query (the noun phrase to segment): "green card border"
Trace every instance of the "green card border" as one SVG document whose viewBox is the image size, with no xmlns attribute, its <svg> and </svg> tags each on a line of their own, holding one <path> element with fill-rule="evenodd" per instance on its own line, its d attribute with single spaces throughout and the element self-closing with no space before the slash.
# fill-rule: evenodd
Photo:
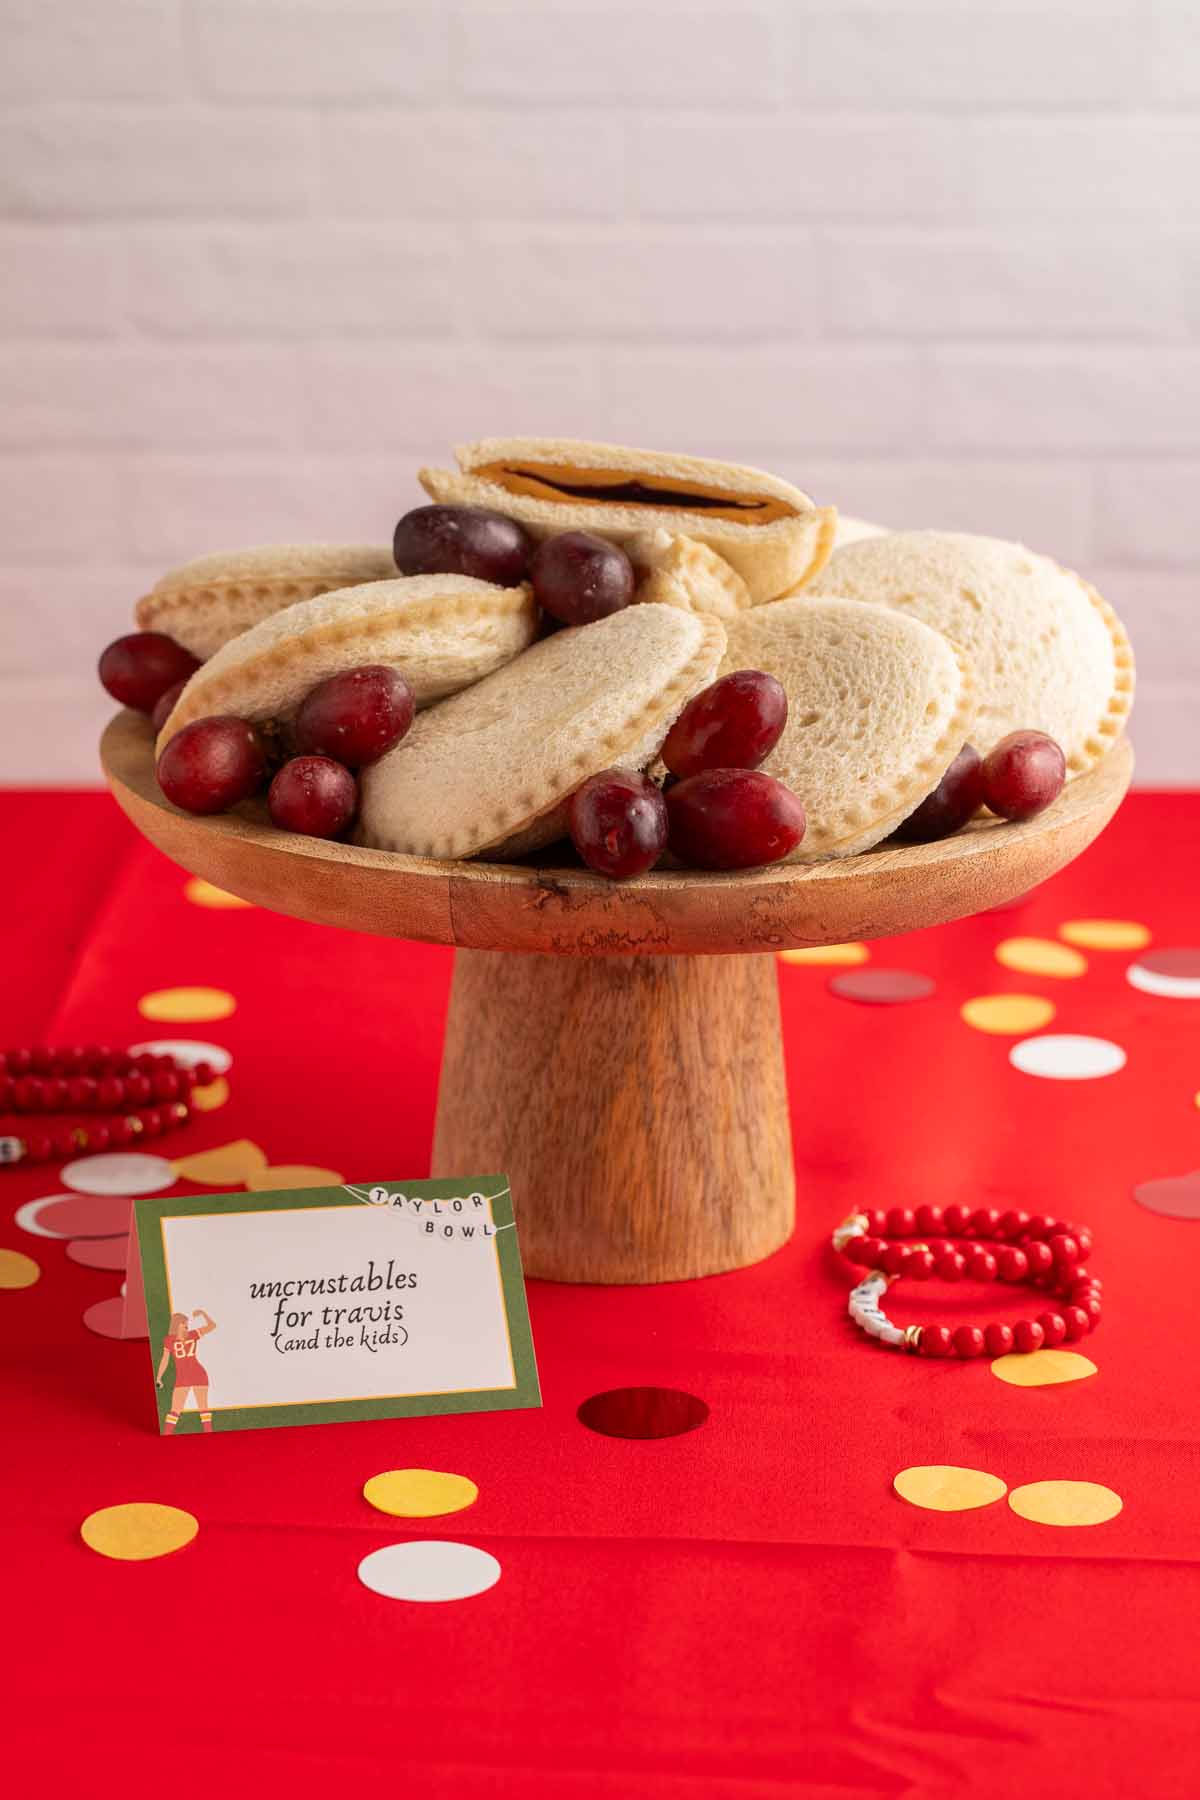
<svg viewBox="0 0 1200 1800">
<path fill-rule="evenodd" d="M 516 1381 L 515 1388 L 252 1407 L 214 1408 L 214 1432 L 364 1420 L 500 1411 L 540 1407 L 542 1402 L 517 1233 L 507 1176 L 489 1175 L 415 1181 L 388 1179 L 353 1184 L 362 1188 L 379 1187 L 428 1200 L 447 1200 L 478 1192 L 490 1201 L 493 1221 L 499 1228 L 495 1240 Z M 163 1219 L 240 1211 L 293 1211 L 332 1205 L 355 1207 L 366 1204 L 340 1186 L 261 1192 L 238 1191 L 138 1199 L 134 1213 L 147 1312 L 152 1378 L 170 1315 L 162 1225 Z M 154 1388 L 160 1433 L 164 1433 L 171 1393 Z M 190 1408 L 181 1415 L 176 1435 L 200 1430 L 199 1414 Z"/>
</svg>

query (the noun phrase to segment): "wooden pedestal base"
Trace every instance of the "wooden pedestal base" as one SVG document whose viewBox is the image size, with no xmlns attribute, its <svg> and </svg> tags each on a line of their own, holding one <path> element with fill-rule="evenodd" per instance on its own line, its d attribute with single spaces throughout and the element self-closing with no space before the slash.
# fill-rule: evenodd
<svg viewBox="0 0 1200 1800">
<path fill-rule="evenodd" d="M 774 956 L 560 956 L 459 950 L 456 956 L 432 1163 L 436 1177 L 504 1172 L 510 1175 L 525 1268 L 529 1275 L 571 1282 L 646 1283 L 690 1278 L 740 1268 L 771 1254 L 789 1238 L 794 1224 L 794 1187 Z"/>
</svg>

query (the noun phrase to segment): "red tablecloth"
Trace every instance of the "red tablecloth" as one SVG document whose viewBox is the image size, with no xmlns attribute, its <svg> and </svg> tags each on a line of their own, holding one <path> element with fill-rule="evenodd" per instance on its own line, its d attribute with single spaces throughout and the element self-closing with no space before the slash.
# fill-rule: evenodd
<svg viewBox="0 0 1200 1800">
<path fill-rule="evenodd" d="M 828 992 L 829 969 L 780 965 L 799 1181 L 799 1229 L 790 1247 L 752 1271 L 673 1287 L 625 1290 L 529 1284 L 545 1407 L 535 1411 L 161 1439 L 154 1434 L 147 1345 L 91 1335 L 80 1314 L 120 1282 L 15 1227 L 13 1208 L 59 1189 L 58 1167 L 3 1172 L 0 1244 L 35 1255 L 42 1279 L 0 1299 L 4 1355 L 4 1700 L 0 1763 L 13 1794 L 410 1792 L 424 1797 L 882 1795 L 1166 1796 L 1197 1791 L 1200 1368 L 1193 1291 L 1200 1228 L 1137 1207 L 1133 1184 L 1200 1165 L 1200 1002 L 1146 996 L 1125 981 L 1130 953 L 1087 951 L 1087 974 L 1063 981 L 1004 970 L 993 954 L 1013 934 L 1053 938 L 1064 920 L 1101 916 L 1144 921 L 1158 946 L 1197 942 L 1198 798 L 1136 796 L 1097 847 L 1018 909 L 872 947 L 872 963 L 932 974 L 937 994 L 909 1006 L 860 1007 Z M 58 1043 L 186 1035 L 223 1044 L 234 1054 L 229 1102 L 167 1141 L 170 1155 L 250 1136 L 275 1164 L 324 1164 L 353 1180 L 425 1173 L 451 953 L 190 903 L 183 875 L 137 839 L 105 796 L 8 795 L 3 801 L 4 1039 Z M 855 1205 L 923 1201 L 1026 1206 L 1093 1223 L 1107 1300 L 1091 1380 L 1026 1390 L 1002 1384 L 984 1362 L 939 1364 L 877 1349 L 852 1332 L 827 1233 Z M 989 1470 L 1012 1486 L 1049 1477 L 1099 1481 L 1122 1495 L 1124 1510 L 1106 1525 L 1068 1530 L 1022 1520 L 1004 1503 L 947 1515 L 906 1506 L 890 1486 L 902 1466 L 946 1462 Z M 958 1010 L 969 997 L 1006 991 L 1049 995 L 1059 1008 L 1053 1029 L 1111 1038 L 1129 1053 L 1121 1073 L 1078 1083 L 1032 1078 L 1009 1066 L 1010 1040 L 969 1029 Z M 419 1606 L 381 1600 L 356 1580 L 356 1563 L 373 1546 L 433 1534 L 485 1547 L 503 1564 L 499 1585 L 467 1602 Z M 136 1498 L 171 1502 L 198 1516 L 200 1536 L 176 1555 L 138 1565 L 103 1560 L 80 1543 L 79 1522 L 93 1509 Z M 653 1443 L 597 1436 L 574 1416 L 587 1395 L 625 1384 L 678 1386 L 711 1406 L 701 1429 Z M 469 1474 L 481 1492 L 469 1512 L 412 1524 L 373 1512 L 360 1495 L 367 1476 L 399 1465 Z M 185 984 L 228 989 L 238 1010 L 220 1023 L 155 1027 L 138 1016 L 140 995 Z M 996 1294 L 972 1285 L 941 1304 L 945 1320 L 1003 1315 Z M 931 1308 L 895 1305 L 902 1323 Z"/>
</svg>

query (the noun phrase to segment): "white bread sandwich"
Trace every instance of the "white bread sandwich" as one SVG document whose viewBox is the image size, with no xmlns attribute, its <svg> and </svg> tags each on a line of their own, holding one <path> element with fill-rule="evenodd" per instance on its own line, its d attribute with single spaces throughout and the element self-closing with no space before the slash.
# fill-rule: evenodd
<svg viewBox="0 0 1200 1800">
<path fill-rule="evenodd" d="M 390 547 L 318 543 L 298 545 L 270 545 L 206 555 L 167 573 L 136 603 L 135 618 L 139 629 L 163 632 L 203 661 L 231 639 L 284 607 L 336 590 L 396 577 L 397 571 Z"/>
<path fill-rule="evenodd" d="M 638 534 L 626 547 L 640 578 L 633 598 L 636 603 L 656 603 L 672 605 L 729 619 L 751 605 L 750 593 L 743 579 L 725 559 L 698 540 L 659 530 Z"/>
<path fill-rule="evenodd" d="M 1092 768 L 1122 732 L 1133 702 L 1134 666 L 1130 643 L 1115 613 L 1081 577 L 1014 542 L 964 533 L 906 530 L 840 548 L 808 592 L 815 597 L 839 596 L 892 607 L 941 631 L 968 652 L 974 665 L 980 703 L 972 741 L 982 755 L 1012 730 L 1031 728 L 1047 733 L 1062 746 L 1070 777 Z"/>
<path fill-rule="evenodd" d="M 531 852 L 565 835 L 565 801 L 588 777 L 609 766 L 642 770 L 654 759 L 673 721 L 691 697 L 712 681 L 725 648 L 726 632 L 718 619 L 669 606 L 650 604 L 628 607 L 591 624 L 558 632 L 542 640 L 501 671 L 419 716 L 402 742 L 362 773 L 358 839 L 370 847 L 449 860 L 489 852 L 496 860 Z"/>
<path fill-rule="evenodd" d="M 537 631 L 537 609 L 528 585 L 507 588 L 459 575 L 424 575 L 368 584 L 299 603 L 279 611 L 227 643 L 191 677 L 158 738 L 157 752 L 185 725 L 203 716 L 226 713 L 252 721 L 289 720 L 312 687 L 332 675 L 371 663 L 397 667 L 411 686 L 418 709 L 455 693 L 500 668 L 532 643 Z"/>
<path fill-rule="evenodd" d="M 814 861 L 868 850 L 887 836 L 931 793 L 972 730 L 975 700 L 969 658 L 941 634 L 906 614 L 842 599 L 811 600 L 806 595 L 748 611 L 730 624 L 723 673 L 748 667 L 772 673 L 788 691 L 789 715 L 782 736 L 761 767 L 796 793 L 809 815 L 806 836 L 790 860 Z"/>
<path fill-rule="evenodd" d="M 537 539 L 572 530 L 588 530 L 625 547 L 641 533 L 657 530 L 696 539 L 724 558 L 744 579 L 755 604 L 805 585 L 820 569 L 833 549 L 836 509 L 817 507 L 806 495 L 778 477 L 747 467 L 706 459 L 573 440 L 512 438 L 486 440 L 457 448 L 458 470 L 426 469 L 419 472 L 422 485 L 437 503 L 491 507 L 518 521 Z"/>
</svg>

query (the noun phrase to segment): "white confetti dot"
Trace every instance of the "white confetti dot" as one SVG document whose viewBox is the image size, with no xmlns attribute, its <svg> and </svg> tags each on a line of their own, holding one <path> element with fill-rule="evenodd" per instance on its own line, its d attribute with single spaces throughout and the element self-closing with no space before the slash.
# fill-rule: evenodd
<svg viewBox="0 0 1200 1800">
<path fill-rule="evenodd" d="M 229 1051 L 222 1046 L 195 1040 L 153 1040 L 131 1046 L 129 1054 L 134 1055 L 146 1053 L 158 1055 L 171 1055 L 182 1066 L 190 1068 L 202 1062 L 209 1064 L 216 1075 L 226 1074 L 234 1061 Z"/>
<path fill-rule="evenodd" d="M 1047 1034 L 1025 1039 L 1013 1046 L 1008 1058 L 1015 1068 L 1027 1074 L 1055 1080 L 1085 1080 L 1111 1075 L 1124 1067 L 1127 1055 L 1121 1046 L 1109 1040 L 1090 1036 L 1067 1034 Z"/>
<path fill-rule="evenodd" d="M 42 1209 L 58 1201 L 73 1197 L 69 1194 L 59 1193 L 28 1201 L 17 1209 L 14 1215 L 14 1221 L 18 1227 L 28 1233 L 46 1238 L 61 1240 L 71 1234 L 53 1231 L 38 1222 L 38 1215 Z"/>
<path fill-rule="evenodd" d="M 65 1185 L 79 1193 L 94 1195 L 134 1196 L 159 1192 L 174 1185 L 177 1178 L 172 1164 L 162 1157 L 142 1153 L 118 1151 L 104 1153 L 75 1161 L 62 1168 L 61 1178 Z"/>
<path fill-rule="evenodd" d="M 1139 963 L 1132 963 L 1126 972 L 1128 983 L 1139 991 L 1158 996 L 1185 999 L 1200 999 L 1200 976 L 1176 975 L 1146 967 Z"/>
<path fill-rule="evenodd" d="M 501 1565 L 494 1557 L 477 1547 L 455 1541 L 438 1539 L 409 1541 L 387 1545 L 367 1555 L 358 1565 L 358 1576 L 365 1586 L 383 1597 L 414 1602 L 444 1602 L 472 1597 L 492 1587 L 501 1578 Z"/>
</svg>

